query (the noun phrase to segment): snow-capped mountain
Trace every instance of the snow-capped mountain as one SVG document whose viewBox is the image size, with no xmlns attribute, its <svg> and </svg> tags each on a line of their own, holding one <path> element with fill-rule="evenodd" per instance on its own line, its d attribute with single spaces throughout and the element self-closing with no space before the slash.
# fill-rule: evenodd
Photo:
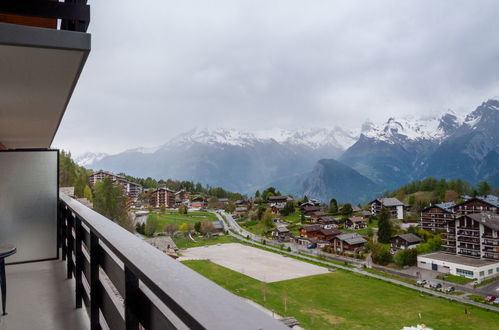
<svg viewBox="0 0 499 330">
<path fill-rule="evenodd" d="M 79 165 L 85 167 L 90 165 L 94 163 L 95 162 L 99 161 L 105 157 L 109 155 L 105 153 L 97 153 L 87 152 L 77 157 L 75 157 L 74 161 Z"/>
<path fill-rule="evenodd" d="M 79 163 L 93 169 L 103 169 L 142 177 L 169 178 L 198 181 L 215 186 L 221 186 L 230 190 L 248 193 L 269 185 L 274 185 L 283 192 L 302 194 L 305 188 L 311 192 L 317 187 L 323 187 L 315 193 L 326 201 L 330 199 L 325 194 L 346 189 L 348 185 L 342 177 L 358 177 L 357 173 L 371 181 L 379 190 L 392 189 L 416 179 L 432 176 L 440 178 L 460 178 L 474 183 L 483 180 L 489 180 L 494 186 L 499 184 L 499 101 L 489 100 L 462 119 L 451 111 L 429 118 L 391 118 L 380 123 L 365 122 L 359 130 L 348 131 L 339 127 L 299 130 L 273 129 L 248 132 L 234 129 L 195 129 L 179 135 L 162 145 L 152 148 L 136 148 L 114 155 L 88 154 L 78 158 Z M 316 166 L 319 160 L 332 158 L 357 172 L 352 172 L 333 162 L 334 166 Z M 321 183 L 322 178 L 335 178 L 327 182 Z M 315 167 L 316 177 L 308 177 Z M 333 190 L 327 186 L 336 182 Z M 308 176 L 307 182 L 315 184 L 303 185 Z M 330 171 L 341 171 L 335 174 Z"/>
<path fill-rule="evenodd" d="M 336 127 L 332 129 L 309 129 L 301 131 L 286 130 L 277 128 L 250 132 L 233 129 L 226 129 L 222 128 L 212 129 L 194 129 L 188 132 L 178 135 L 163 146 L 179 146 L 194 143 L 214 145 L 222 145 L 237 146 L 241 147 L 264 143 L 274 142 L 280 144 L 306 147 L 312 149 L 317 149 L 325 147 L 331 147 L 344 151 L 358 140 L 358 135 L 353 131 L 346 131 L 340 128 Z"/>
<path fill-rule="evenodd" d="M 379 125 L 370 122 L 366 122 L 362 127 L 361 132 L 365 137 L 392 144 L 401 143 L 405 143 L 409 141 L 423 141 L 421 140 L 435 141 L 442 140 L 454 132 L 461 124 L 454 112 L 450 111 L 439 117 L 421 118 L 407 117 L 398 119 L 391 117 L 386 122 Z"/>
</svg>

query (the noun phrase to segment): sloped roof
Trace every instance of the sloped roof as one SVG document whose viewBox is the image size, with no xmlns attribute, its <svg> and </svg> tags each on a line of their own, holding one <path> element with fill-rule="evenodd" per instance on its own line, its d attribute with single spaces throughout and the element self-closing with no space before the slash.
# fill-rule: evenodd
<svg viewBox="0 0 499 330">
<path fill-rule="evenodd" d="M 408 234 L 401 234 L 394 237 L 394 238 L 398 237 L 404 240 L 409 243 L 413 244 L 421 242 L 421 238 L 411 233 L 406 233 Z"/>
<path fill-rule="evenodd" d="M 267 198 L 270 200 L 287 200 L 288 198 L 288 196 L 271 196 Z"/>
<path fill-rule="evenodd" d="M 499 231 L 499 216 L 498 214 L 486 213 L 477 213 L 473 214 L 469 214 L 465 216 L 469 217 L 474 220 L 479 222 L 485 226 L 496 231 Z"/>
<path fill-rule="evenodd" d="M 391 198 L 391 197 L 389 198 L 383 198 L 379 199 L 383 205 L 388 207 L 395 206 L 404 206 L 404 203 L 403 203 L 396 198 Z"/>
<path fill-rule="evenodd" d="M 451 213 L 452 211 L 452 206 L 453 208 L 456 204 L 453 202 L 448 202 L 444 203 L 440 203 L 431 205 L 423 209 L 423 211 L 429 210 L 430 208 L 435 207 L 439 208 L 446 212 Z"/>
<path fill-rule="evenodd" d="M 303 228 L 302 229 L 307 232 L 310 232 L 317 231 L 321 230 L 322 226 L 320 224 L 317 224 L 313 225 L 303 226 Z"/>
<path fill-rule="evenodd" d="M 483 195 L 474 197 L 466 196 L 461 196 L 464 197 L 468 197 L 464 202 L 457 204 L 454 206 L 458 206 L 468 202 L 468 201 L 475 200 L 473 199 L 479 200 L 495 207 L 498 207 L 499 209 L 499 197 L 494 195 Z"/>
<path fill-rule="evenodd" d="M 321 233 L 326 236 L 335 235 L 337 235 L 341 234 L 341 231 L 335 228 L 329 229 L 324 229 L 324 228 L 320 230 Z"/>
<path fill-rule="evenodd" d="M 343 233 L 345 234 L 338 235 L 337 238 L 345 242 L 350 245 L 362 244 L 367 242 L 362 236 L 357 233 Z"/>
<path fill-rule="evenodd" d="M 351 217 L 347 220 L 351 220 L 350 221 L 355 223 L 356 222 L 363 222 L 367 221 L 365 220 L 361 217 Z"/>
</svg>

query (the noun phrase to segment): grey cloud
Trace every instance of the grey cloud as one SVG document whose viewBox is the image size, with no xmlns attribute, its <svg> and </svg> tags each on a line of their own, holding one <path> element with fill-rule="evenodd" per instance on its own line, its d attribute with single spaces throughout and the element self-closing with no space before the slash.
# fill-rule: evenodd
<svg viewBox="0 0 499 330">
<path fill-rule="evenodd" d="M 80 153 L 88 150 L 114 152 L 138 146 L 152 146 L 166 142 L 170 137 L 195 126 L 244 128 L 250 129 L 278 127 L 291 128 L 343 125 L 357 127 L 367 118 L 385 118 L 392 115 L 419 114 L 425 115 L 451 108 L 460 112 L 468 111 L 485 99 L 499 96 L 499 46 L 496 35 L 499 25 L 496 15 L 499 9 L 498 1 L 273 1 L 129 1 L 108 0 L 91 2 L 93 49 L 56 138 L 55 145 Z"/>
</svg>

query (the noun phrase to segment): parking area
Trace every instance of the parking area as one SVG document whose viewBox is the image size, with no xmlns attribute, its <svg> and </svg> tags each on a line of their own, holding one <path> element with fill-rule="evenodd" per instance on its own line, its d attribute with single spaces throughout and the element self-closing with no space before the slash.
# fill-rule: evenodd
<svg viewBox="0 0 499 330">
<path fill-rule="evenodd" d="M 182 251 L 182 257 L 177 260 L 197 260 L 202 259 L 209 260 L 220 265 L 264 282 L 274 282 L 321 274 L 328 273 L 328 269 L 277 254 L 237 243 L 214 245 L 187 249 Z"/>
</svg>

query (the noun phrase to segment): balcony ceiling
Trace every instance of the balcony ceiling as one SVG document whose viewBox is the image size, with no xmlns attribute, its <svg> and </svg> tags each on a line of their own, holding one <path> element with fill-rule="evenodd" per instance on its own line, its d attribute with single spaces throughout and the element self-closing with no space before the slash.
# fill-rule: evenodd
<svg viewBox="0 0 499 330">
<path fill-rule="evenodd" d="M 90 50 L 90 35 L 86 33 L 66 31 L 25 26 L 12 24 L 0 23 L 0 141 L 6 148 L 49 148 L 52 142 Z"/>
</svg>

